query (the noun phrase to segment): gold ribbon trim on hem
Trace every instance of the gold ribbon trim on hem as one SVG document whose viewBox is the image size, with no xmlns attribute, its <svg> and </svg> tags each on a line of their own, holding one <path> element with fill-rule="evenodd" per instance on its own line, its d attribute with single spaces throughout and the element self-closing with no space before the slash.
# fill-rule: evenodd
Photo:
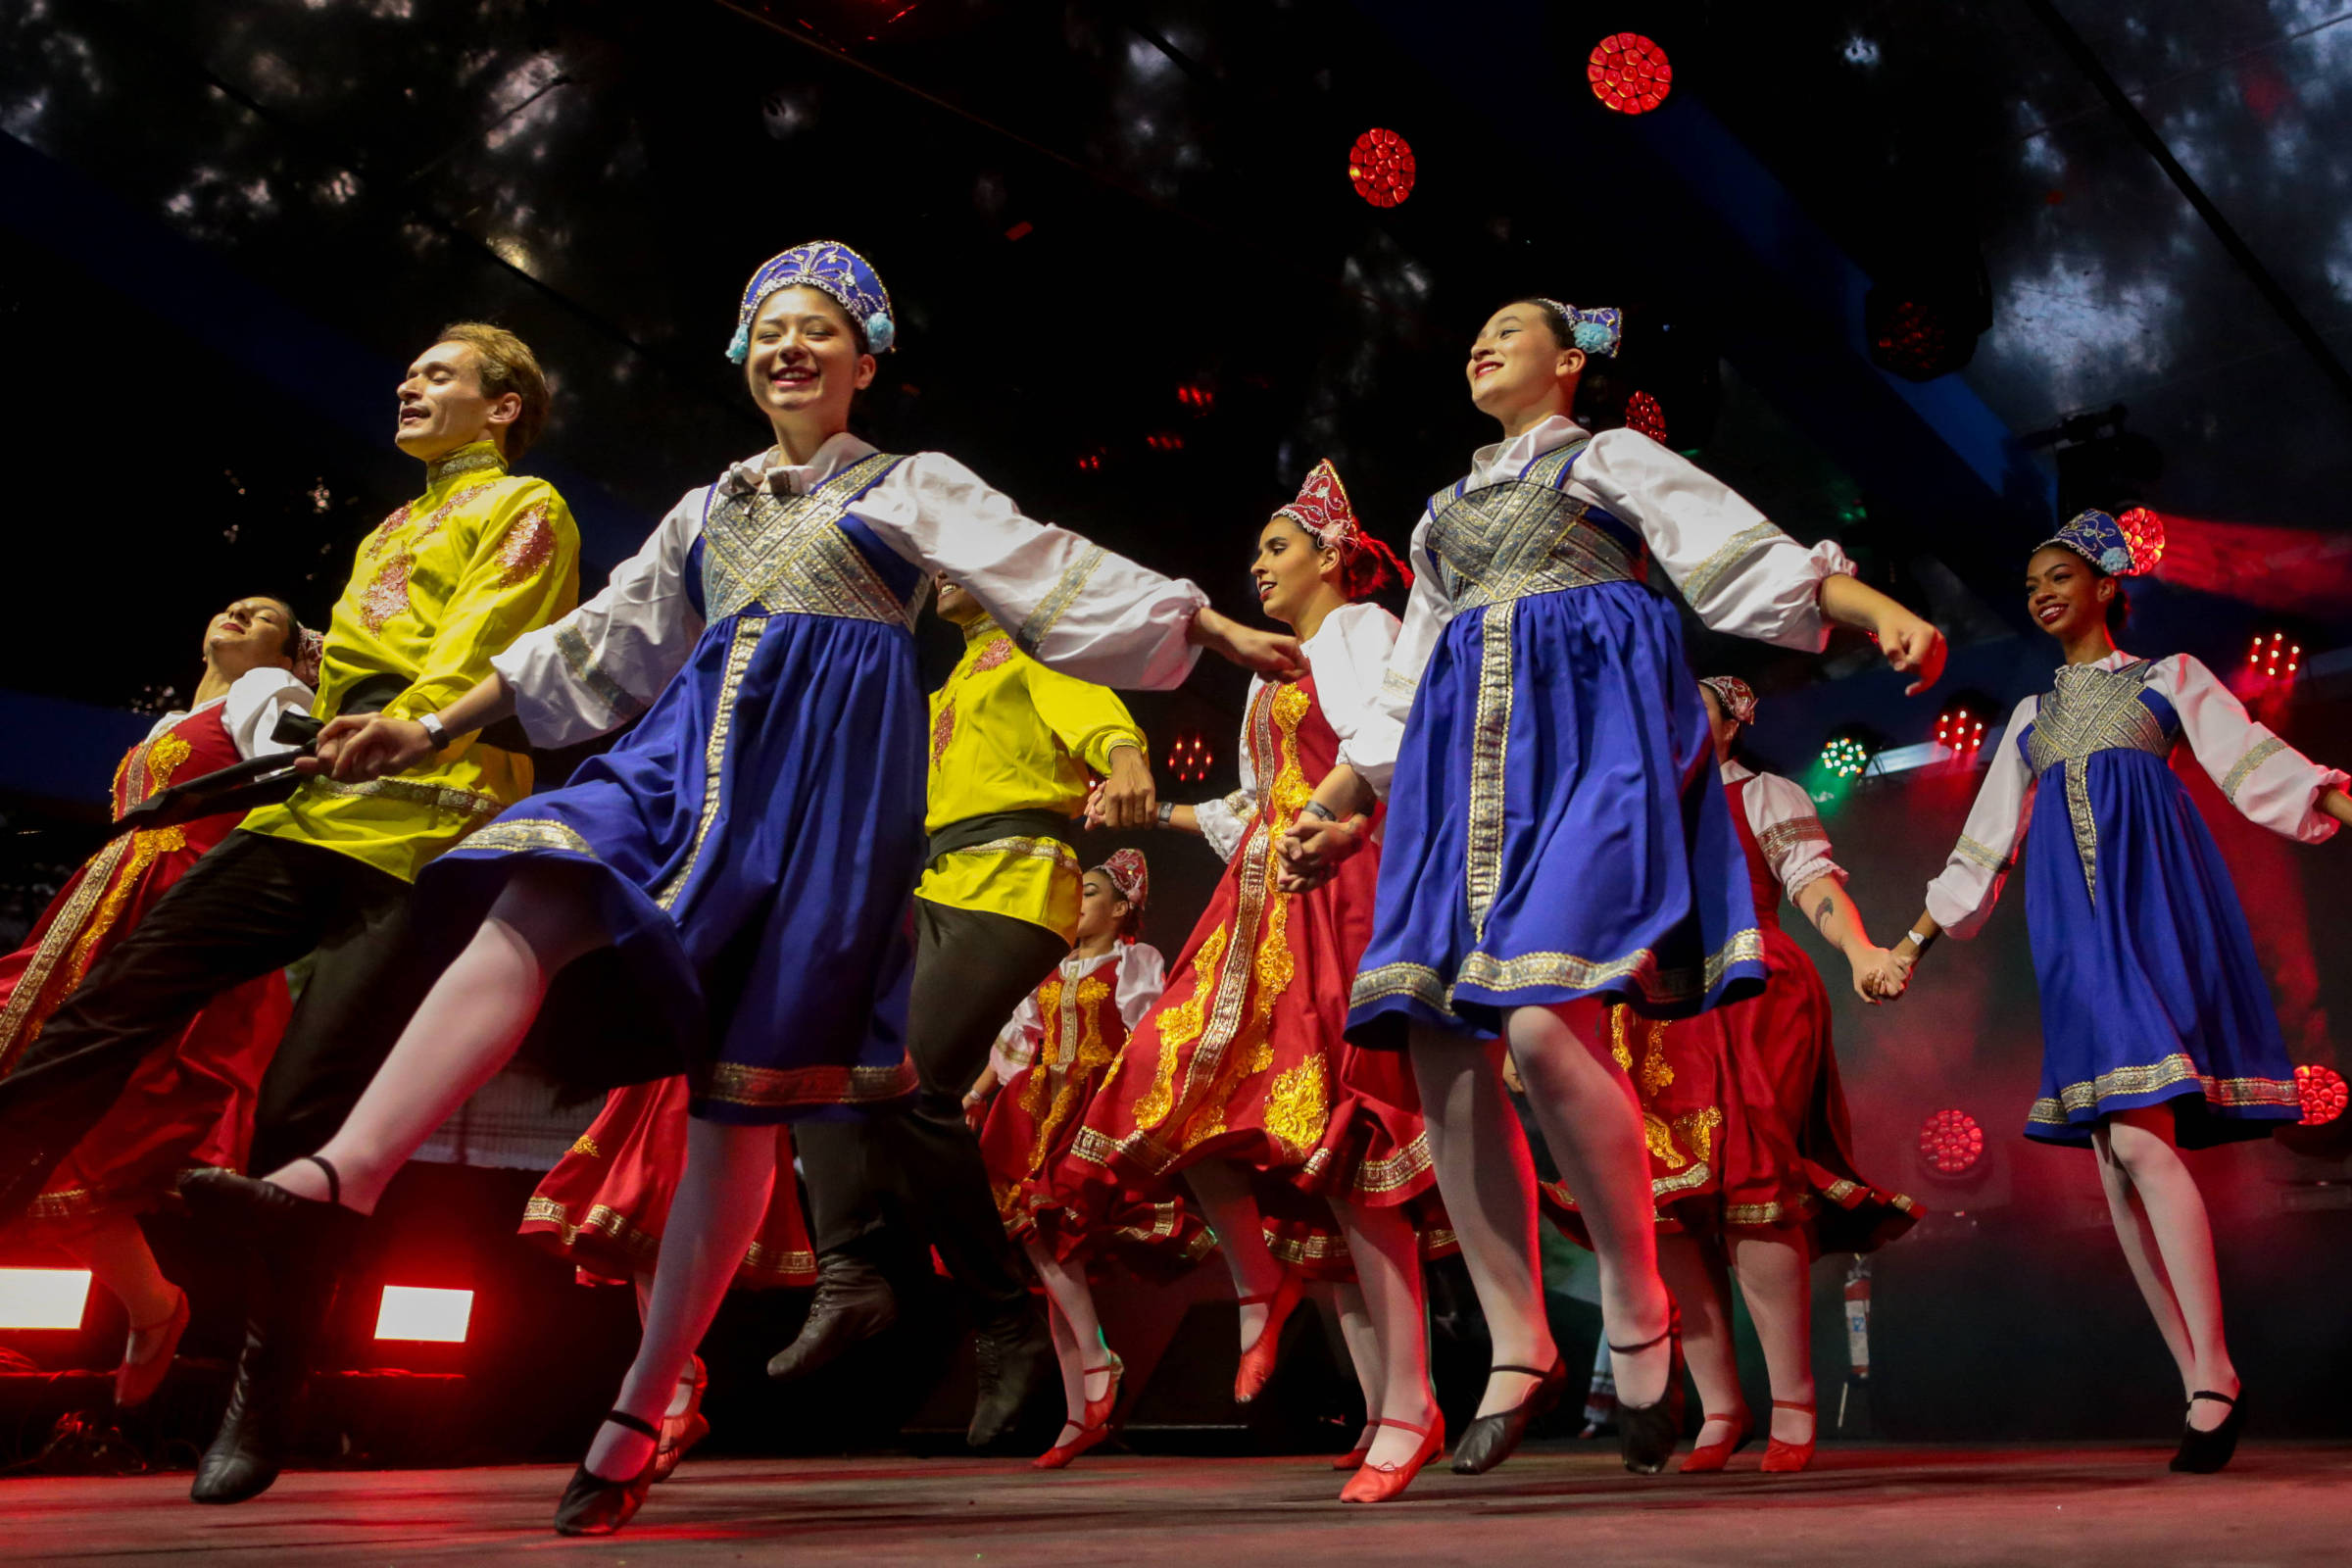
<svg viewBox="0 0 2352 1568">
<path fill-rule="evenodd" d="M 2253 1077 L 2222 1079 L 2203 1074 L 2185 1053 L 2173 1053 L 2153 1064 L 2120 1067 L 2098 1075 L 2095 1079 L 2062 1086 L 2057 1096 L 2036 1098 L 2029 1113 L 2029 1121 L 2037 1125 L 2069 1126 L 2076 1111 L 2096 1111 L 2109 1099 L 2145 1095 L 2183 1085 L 2195 1085 L 2209 1103 L 2226 1107 L 2272 1105 L 2298 1106 L 2301 1100 L 2293 1080 Z"/>
</svg>

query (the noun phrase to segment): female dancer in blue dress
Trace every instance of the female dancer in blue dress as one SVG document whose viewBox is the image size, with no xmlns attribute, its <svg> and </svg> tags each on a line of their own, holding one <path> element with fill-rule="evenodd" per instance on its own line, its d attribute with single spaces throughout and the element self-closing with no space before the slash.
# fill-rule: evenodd
<svg viewBox="0 0 2352 1568">
<path fill-rule="evenodd" d="M 2174 1469 L 2210 1473 L 2229 1462 L 2240 1424 L 2237 1378 L 2225 1340 L 2213 1242 L 2203 1199 L 2179 1151 L 2263 1136 L 2301 1114 L 2294 1076 L 2240 906 L 2213 838 L 2166 759 L 2180 739 L 2240 813 L 2289 838 L 2318 843 L 2352 818 L 2345 773 L 2311 762 L 2255 720 L 2205 665 L 2185 656 L 2140 661 L 2118 650 L 2110 627 L 2127 606 L 2119 579 L 2154 564 L 2106 513 L 2085 512 L 2037 549 L 2026 566 L 2029 611 L 2064 653 L 2051 692 L 2020 702 L 1945 869 L 1929 886 L 1924 914 L 1893 954 L 1905 972 L 1941 931 L 1970 937 L 1990 914 L 2007 871 L 2022 858 L 2044 1038 L 2042 1080 L 2024 1134 L 2036 1141 L 2092 1149 L 2124 1252 L 2180 1374 L 2189 1402 Z"/>
<path fill-rule="evenodd" d="M 1653 1016 L 1683 1016 L 1758 988 L 1766 969 L 1746 867 L 1711 760 L 1708 723 L 1685 661 L 1676 609 L 1643 583 L 1652 557 L 1710 627 L 1793 646 L 1820 648 L 1831 621 L 1871 630 L 1893 664 L 1932 684 L 1944 659 L 1936 628 L 1856 580 L 1834 543 L 1804 550 L 1727 487 L 1641 433 L 1609 424 L 1620 315 L 1527 297 L 1498 309 L 1473 343 L 1466 371 L 1472 403 L 1501 425 L 1503 440 L 1475 453 L 1469 477 L 1433 498 L 1412 538 L 1415 585 L 1381 693 L 1385 718 L 1352 736 L 1290 839 L 1295 869 L 1307 879 L 1352 850 L 1376 791 L 1390 801 L 1374 932 L 1353 991 L 1350 1038 L 1410 1047 L 1443 1195 L 1494 1337 L 1495 1362 L 1479 1413 L 1454 1448 L 1454 1469 L 1475 1474 L 1503 1459 L 1568 1378 L 1544 1325 L 1538 1259 L 1536 1184 L 1525 1140 L 1504 1094 L 1496 1036 L 1508 1047 L 1598 1256 L 1604 1324 L 1615 1353 L 1625 1463 L 1642 1474 L 1661 1469 L 1680 1432 L 1681 1361 L 1669 1296 L 1657 1273 L 1646 1149 L 1636 1092 L 1604 1040 L 1583 1038 L 1558 1010 L 1581 997 L 1613 996 Z"/>
<path fill-rule="evenodd" d="M 1198 592 L 1026 516 L 956 462 L 935 453 L 887 458 L 848 432 L 851 405 L 896 335 L 887 293 L 867 262 L 842 245 L 818 241 L 763 264 L 743 294 L 731 350 L 774 446 L 686 496 L 594 600 L 500 656 L 494 676 L 427 720 L 341 722 L 321 733 L 320 762 L 346 781 L 396 773 L 513 711 L 540 745 L 561 745 L 642 720 L 563 788 L 520 804 L 437 863 L 418 896 L 442 901 L 436 923 L 475 933 L 422 1005 L 343 1127 L 318 1153 L 261 1180 L 218 1182 L 204 1200 L 256 1234 L 270 1258 L 356 1226 L 412 1151 L 514 1054 L 536 1022 L 572 1082 L 624 1083 L 689 1072 L 694 1088 L 686 1165 L 662 1238 L 638 1358 L 556 1515 L 560 1533 L 611 1533 L 644 1500 L 660 1417 L 767 1207 L 780 1121 L 843 1113 L 914 1087 L 900 1042 L 906 906 L 921 859 L 923 711 L 909 625 L 934 571 L 961 583 L 1039 659 L 1098 682 L 1172 687 L 1205 645 L 1261 669 L 1297 667 L 1295 641 L 1233 625 Z"/>
</svg>

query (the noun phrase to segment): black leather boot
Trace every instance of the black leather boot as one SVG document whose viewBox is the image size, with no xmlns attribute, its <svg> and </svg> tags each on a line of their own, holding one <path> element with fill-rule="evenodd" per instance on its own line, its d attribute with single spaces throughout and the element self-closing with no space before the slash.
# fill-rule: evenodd
<svg viewBox="0 0 2352 1568">
<path fill-rule="evenodd" d="M 966 1441 L 972 1447 L 987 1447 L 1016 1421 L 1029 1399 L 1050 1376 L 1058 1379 L 1058 1368 L 1048 1323 L 1036 1303 L 1025 1296 L 1012 1306 L 977 1326 L 973 1339 L 978 1375 L 978 1395 Z"/>
<path fill-rule="evenodd" d="M 898 1320 L 896 1296 L 887 1278 L 872 1261 L 854 1251 L 836 1250 L 821 1256 L 818 1281 L 807 1319 L 796 1339 L 767 1362 L 768 1376 L 785 1381 L 810 1374 L 864 1341 L 882 1333 Z"/>
</svg>

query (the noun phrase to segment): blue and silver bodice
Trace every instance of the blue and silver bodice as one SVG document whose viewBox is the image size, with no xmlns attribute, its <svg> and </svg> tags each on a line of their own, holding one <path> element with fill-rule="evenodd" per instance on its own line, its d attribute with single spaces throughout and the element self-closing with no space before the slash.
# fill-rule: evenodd
<svg viewBox="0 0 2352 1568">
<path fill-rule="evenodd" d="M 2138 661 L 2111 670 L 2090 663 L 2070 665 L 2058 670 L 2052 691 L 2040 698 L 2035 715 L 2017 742 L 2035 779 L 2043 779 L 2051 768 L 2062 766 L 2068 812 L 2088 893 L 2095 901 L 2098 838 L 2087 783 L 2087 761 L 2095 753 L 2120 750 L 2144 752 L 2162 760 L 2168 758 L 2180 729 L 2178 715 L 2169 700 L 2146 684 L 2157 666 L 2151 661 Z"/>
<path fill-rule="evenodd" d="M 1426 546 L 1457 610 L 1602 583 L 1645 580 L 1647 550 L 1639 532 L 1603 510 L 1568 494 L 1564 487 L 1570 470 L 1589 443 L 1580 439 L 1543 455 L 1517 477 L 1471 488 L 1467 479 L 1431 498 Z"/>
<path fill-rule="evenodd" d="M 770 613 L 822 615 L 883 622 L 910 631 L 930 587 L 928 576 L 883 544 L 847 510 L 906 459 L 877 452 L 804 493 L 779 495 L 760 489 L 714 486 L 707 503 L 701 534 L 688 561 L 687 582 L 707 624 L 715 623 L 756 605 Z"/>
</svg>

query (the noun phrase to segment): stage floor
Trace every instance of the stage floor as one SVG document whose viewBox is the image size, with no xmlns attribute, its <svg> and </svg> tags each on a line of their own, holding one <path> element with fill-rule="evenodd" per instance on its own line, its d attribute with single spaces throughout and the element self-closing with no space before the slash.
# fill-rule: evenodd
<svg viewBox="0 0 2352 1568">
<path fill-rule="evenodd" d="M 2352 1445 L 2252 1445 L 2218 1478 L 2171 1476 L 2156 1448 L 1841 1446 L 1811 1474 L 1771 1479 L 1755 1473 L 1753 1449 L 1729 1476 L 1637 1480 L 1588 1446 L 1551 1446 L 1479 1479 L 1428 1472 L 1402 1501 L 1361 1510 L 1334 1502 L 1341 1479 L 1311 1459 L 1098 1458 L 1050 1476 L 996 1461 L 863 1459 L 691 1462 L 617 1539 L 563 1542 L 545 1524 L 567 1474 L 552 1467 L 287 1475 L 266 1497 L 234 1508 L 201 1508 L 185 1501 L 186 1478 L 21 1479 L 0 1483 L 0 1560 L 69 1564 L 182 1561 L 284 1566 L 457 1563 L 552 1553 L 581 1564 L 858 1563 L 862 1568 L 920 1563 L 1185 1564 L 1187 1568 L 1484 1561 L 1746 1568 L 1750 1565 L 2066 1563 L 2071 1568 L 2146 1568 L 2150 1564 L 2343 1564 L 2352 1553 Z"/>
</svg>

